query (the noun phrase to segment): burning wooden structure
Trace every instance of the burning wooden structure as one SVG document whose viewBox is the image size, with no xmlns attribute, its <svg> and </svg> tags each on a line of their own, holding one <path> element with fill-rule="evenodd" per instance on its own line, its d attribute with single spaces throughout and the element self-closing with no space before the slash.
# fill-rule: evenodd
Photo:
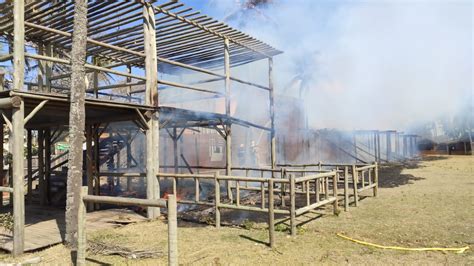
<svg viewBox="0 0 474 266">
<path fill-rule="evenodd" d="M 101 134 L 107 131 L 107 125 L 114 122 L 131 121 L 145 134 L 146 186 L 147 199 L 160 199 L 159 184 L 156 177 L 159 171 L 159 129 L 173 131 L 176 141 L 185 128 L 204 127 L 215 129 L 226 139 L 226 174 L 230 175 L 232 166 L 232 124 L 238 124 L 257 127 L 267 131 L 271 140 L 272 169 L 276 161 L 274 119 L 273 57 L 281 52 L 264 43 L 197 12 L 176 1 L 163 2 L 147 1 L 88 1 L 87 72 L 88 87 L 86 91 L 85 173 L 84 182 L 88 187 L 88 193 L 98 195 L 100 191 L 101 145 Z M 51 153 L 51 147 L 68 125 L 68 113 L 70 101 L 68 96 L 70 72 L 74 1 L 32 1 L 16 0 L 1 4 L 1 37 L 8 45 L 7 52 L 1 55 L 0 62 L 10 62 L 11 72 L 2 77 L 0 104 L 2 112 L 2 123 L 9 126 L 12 158 L 11 187 L 2 187 L 2 191 L 12 193 L 15 222 L 13 233 L 13 252 L 16 256 L 24 251 L 24 236 L 25 197 L 30 200 L 35 193 L 39 194 L 41 204 L 48 204 L 55 196 L 51 186 L 65 160 L 58 163 Z M 268 105 L 271 123 L 269 127 L 261 126 L 230 116 L 232 83 L 239 83 L 268 93 Z M 220 114 L 212 114 L 170 107 L 159 101 L 161 91 L 171 89 L 198 92 L 207 97 L 224 99 L 226 109 Z M 260 60 L 268 60 L 268 84 L 261 85 L 231 76 L 231 68 Z M 171 75 L 180 71 L 190 71 L 212 77 L 192 85 L 163 79 L 159 75 Z M 104 84 L 100 79 L 104 74 L 124 78 L 123 82 Z M 32 159 L 33 155 L 32 143 L 38 143 L 38 167 L 33 169 Z M 25 66 L 37 61 L 37 72 L 25 72 Z M 209 88 L 206 84 L 220 80 L 224 85 L 216 89 Z M 153 208 L 148 208 L 148 218 L 154 218 L 160 214 Z M 25 156 L 27 170 L 25 179 Z M 124 177 L 128 174 L 115 173 Z"/>
</svg>

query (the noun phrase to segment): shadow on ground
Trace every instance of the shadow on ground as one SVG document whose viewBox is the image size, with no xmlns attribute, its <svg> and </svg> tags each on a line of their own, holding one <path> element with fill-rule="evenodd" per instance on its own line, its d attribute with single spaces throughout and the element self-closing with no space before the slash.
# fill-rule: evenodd
<svg viewBox="0 0 474 266">
<path fill-rule="evenodd" d="M 384 188 L 391 188 L 398 187 L 404 185 L 411 184 L 415 181 L 423 180 L 425 178 L 417 177 L 411 174 L 402 174 L 403 169 L 414 169 L 424 167 L 419 163 L 423 162 L 420 160 L 415 161 L 406 161 L 397 163 L 393 163 L 384 165 L 379 168 L 379 187 Z M 440 156 L 432 156 L 424 158 L 423 157 L 423 161 L 442 160 L 447 158 Z"/>
</svg>

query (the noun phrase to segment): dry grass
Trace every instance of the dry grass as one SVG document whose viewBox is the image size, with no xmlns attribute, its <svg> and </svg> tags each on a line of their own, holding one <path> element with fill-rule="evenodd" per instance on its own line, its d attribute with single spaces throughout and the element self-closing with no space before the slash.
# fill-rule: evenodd
<svg viewBox="0 0 474 266">
<path fill-rule="evenodd" d="M 179 262 L 185 264 L 319 264 L 338 264 L 342 263 L 357 264 L 453 264 L 457 265 L 474 264 L 473 250 L 469 250 L 463 254 L 435 252 L 417 252 L 382 250 L 364 246 L 338 238 L 335 234 L 340 231 L 351 237 L 379 244 L 413 247 L 459 247 L 469 245 L 473 248 L 474 238 L 474 192 L 474 157 L 453 156 L 448 158 L 424 161 L 417 166 L 413 165 L 407 168 L 395 167 L 383 170 L 387 177 L 398 178 L 402 181 L 394 183 L 387 179 L 383 180 L 378 198 L 367 198 L 361 201 L 358 208 L 351 207 L 349 212 L 342 212 L 338 217 L 331 215 L 329 211 L 320 218 L 316 212 L 297 219 L 302 222 L 314 219 L 301 227 L 297 238 L 290 238 L 285 232 L 276 232 L 277 249 L 271 250 L 263 242 L 267 241 L 267 230 L 223 227 L 219 230 L 209 226 L 181 223 L 179 230 Z M 136 224 L 91 234 L 88 238 L 127 247 L 156 250 L 166 253 L 166 226 L 161 220 Z M 88 257 L 90 263 L 131 264 L 146 265 L 167 264 L 166 256 L 155 259 L 132 260 L 116 256 L 92 256 Z M 45 263 L 63 264 L 68 261 L 69 252 L 63 246 L 56 246 L 38 253 L 26 255 L 21 260 L 27 257 L 42 256 Z"/>
</svg>

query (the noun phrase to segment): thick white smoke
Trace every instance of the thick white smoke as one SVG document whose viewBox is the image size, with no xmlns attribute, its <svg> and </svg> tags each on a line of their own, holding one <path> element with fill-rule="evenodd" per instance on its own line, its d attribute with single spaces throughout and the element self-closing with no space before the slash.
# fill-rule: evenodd
<svg viewBox="0 0 474 266">
<path fill-rule="evenodd" d="M 274 0 L 272 4 L 260 7 L 259 11 L 249 11 L 232 16 L 228 23 L 282 50 L 286 53 L 275 58 L 277 89 L 281 92 L 298 96 L 300 82 L 293 82 L 292 86 L 287 85 L 298 75 L 306 82 L 304 97 L 310 126 L 317 128 L 362 129 L 405 129 L 417 123 L 456 113 L 462 105 L 472 99 L 473 81 L 473 45 L 472 41 L 473 27 L 473 1 L 292 1 Z M 208 13 L 222 20 L 238 8 L 237 1 L 230 0 L 226 1 L 210 1 Z"/>
</svg>

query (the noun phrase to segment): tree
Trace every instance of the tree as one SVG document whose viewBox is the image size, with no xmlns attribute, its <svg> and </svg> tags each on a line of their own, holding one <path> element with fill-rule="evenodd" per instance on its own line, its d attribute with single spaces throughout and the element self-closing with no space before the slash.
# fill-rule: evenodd
<svg viewBox="0 0 474 266">
<path fill-rule="evenodd" d="M 77 217 L 79 208 L 80 194 L 82 182 L 82 174 L 83 152 L 82 148 L 84 139 L 85 119 L 85 102 L 86 80 L 85 64 L 86 60 L 87 30 L 87 0 L 75 0 L 73 34 L 72 38 L 71 61 L 71 85 L 70 102 L 69 125 L 69 143 L 70 147 L 69 154 L 67 181 L 66 210 L 66 231 L 65 240 L 67 245 L 71 248 L 76 248 L 77 244 Z"/>
</svg>

